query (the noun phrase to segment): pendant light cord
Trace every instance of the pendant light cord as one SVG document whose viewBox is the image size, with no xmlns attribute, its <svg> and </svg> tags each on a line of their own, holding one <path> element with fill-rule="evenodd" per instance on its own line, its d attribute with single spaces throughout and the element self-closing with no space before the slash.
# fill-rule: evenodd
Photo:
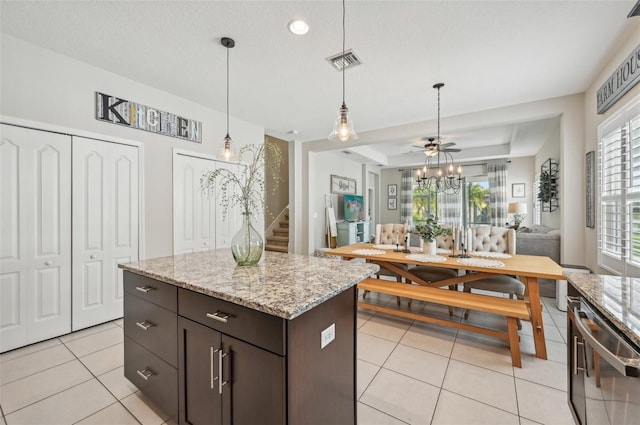
<svg viewBox="0 0 640 425">
<path fill-rule="evenodd" d="M 226 129 L 227 137 L 229 137 L 229 47 L 227 47 L 227 51 L 226 76 L 226 107 L 227 111 L 226 122 Z"/>
<path fill-rule="evenodd" d="M 345 15 L 346 11 L 345 6 L 345 0 L 343 0 L 342 3 L 342 9 L 343 14 L 342 21 L 343 43 L 342 56 L 342 66 L 343 92 L 343 108 L 345 105 L 345 69 L 346 65 L 345 54 L 345 37 L 346 39 L 345 30 Z"/>
<path fill-rule="evenodd" d="M 437 109 L 438 117 L 437 123 L 438 139 L 438 144 L 442 143 L 441 142 L 440 137 L 440 87 L 438 87 L 438 111 Z"/>
</svg>

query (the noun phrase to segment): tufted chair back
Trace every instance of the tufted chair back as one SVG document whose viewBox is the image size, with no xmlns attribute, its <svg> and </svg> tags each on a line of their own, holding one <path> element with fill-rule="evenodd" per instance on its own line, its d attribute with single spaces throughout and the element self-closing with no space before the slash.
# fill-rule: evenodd
<svg viewBox="0 0 640 425">
<path fill-rule="evenodd" d="M 471 228 L 472 242 L 470 249 L 470 251 L 485 251 L 512 254 L 512 255 L 516 253 L 516 234 L 515 230 L 502 227 L 492 226 L 479 226 L 477 227 Z"/>
<path fill-rule="evenodd" d="M 405 225 L 401 224 L 376 224 L 375 243 L 378 244 L 397 244 L 403 245 L 405 237 L 406 230 Z"/>
<path fill-rule="evenodd" d="M 454 239 L 453 235 L 448 235 L 444 236 L 438 236 L 436 239 L 436 247 L 440 249 L 443 249 L 450 250 L 454 249 Z M 451 232 L 452 228 L 449 224 L 448 225 L 443 224 L 442 227 L 444 228 L 448 228 Z"/>
</svg>

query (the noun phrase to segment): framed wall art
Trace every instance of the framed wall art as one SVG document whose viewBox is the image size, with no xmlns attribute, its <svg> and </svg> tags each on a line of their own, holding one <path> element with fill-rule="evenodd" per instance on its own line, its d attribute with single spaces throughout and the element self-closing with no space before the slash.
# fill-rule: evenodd
<svg viewBox="0 0 640 425">
<path fill-rule="evenodd" d="M 524 198 L 525 196 L 525 183 L 513 183 L 512 186 L 512 197 L 515 198 Z"/>
<path fill-rule="evenodd" d="M 356 179 L 348 178 L 335 175 L 330 175 L 330 189 L 331 193 L 336 194 L 356 194 Z"/>
<path fill-rule="evenodd" d="M 397 198 L 388 198 L 388 210 L 397 210 Z"/>
<path fill-rule="evenodd" d="M 395 184 L 389 184 L 388 187 L 388 197 L 396 197 L 397 195 L 397 185 Z"/>
<path fill-rule="evenodd" d="M 586 180 L 585 184 L 586 200 L 586 226 L 590 228 L 595 228 L 595 151 L 586 152 L 586 166 L 585 171 Z"/>
</svg>

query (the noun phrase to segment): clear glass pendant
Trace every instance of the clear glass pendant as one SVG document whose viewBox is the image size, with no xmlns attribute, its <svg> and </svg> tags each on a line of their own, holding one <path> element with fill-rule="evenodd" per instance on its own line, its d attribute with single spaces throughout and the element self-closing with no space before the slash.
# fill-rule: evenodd
<svg viewBox="0 0 640 425">
<path fill-rule="evenodd" d="M 349 111 L 344 102 L 338 112 L 338 114 L 333 129 L 331 133 L 328 137 L 329 140 L 334 141 L 340 141 L 357 140 L 358 136 L 353 127 L 353 122 L 349 116 Z"/>
</svg>

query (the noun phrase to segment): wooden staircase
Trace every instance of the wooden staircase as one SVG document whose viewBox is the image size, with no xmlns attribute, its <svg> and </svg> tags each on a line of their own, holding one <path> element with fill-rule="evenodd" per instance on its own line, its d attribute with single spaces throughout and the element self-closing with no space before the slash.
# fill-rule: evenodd
<svg viewBox="0 0 640 425">
<path fill-rule="evenodd" d="M 266 237 L 266 242 L 265 251 L 288 252 L 289 234 L 289 219 L 288 213 L 284 216 L 284 220 L 279 221 L 279 227 L 273 229 L 273 236 Z"/>
</svg>

